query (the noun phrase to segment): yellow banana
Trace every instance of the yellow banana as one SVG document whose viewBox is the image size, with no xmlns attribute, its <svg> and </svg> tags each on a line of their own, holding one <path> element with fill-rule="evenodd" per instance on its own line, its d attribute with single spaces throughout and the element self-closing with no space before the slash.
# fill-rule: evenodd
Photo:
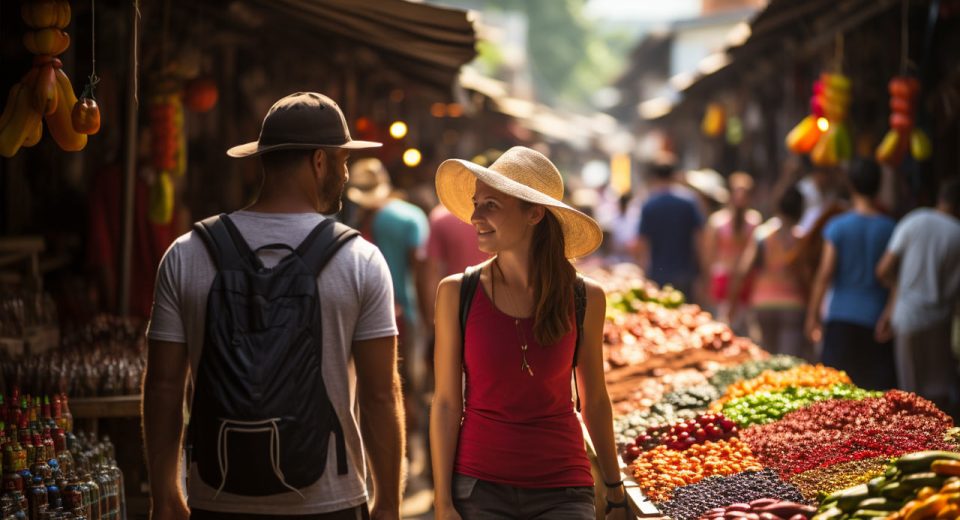
<svg viewBox="0 0 960 520">
<path fill-rule="evenodd" d="M 30 92 L 28 88 L 21 85 L 17 92 L 13 107 L 13 112 L 4 126 L 0 130 L 0 155 L 9 158 L 16 154 L 28 136 L 29 132 L 34 129 L 33 124 L 38 113 L 32 108 L 30 101 Z"/>
<path fill-rule="evenodd" d="M 72 124 L 72 110 L 77 101 L 73 88 L 68 77 L 58 68 L 56 74 L 59 98 L 55 112 L 46 116 L 47 125 L 53 138 L 64 151 L 78 151 L 83 149 L 87 142 L 87 136 L 75 131 Z"/>
<path fill-rule="evenodd" d="M 912 157 L 919 161 L 926 161 L 932 154 L 932 146 L 929 138 L 923 130 L 919 128 L 914 128 L 911 133 L 910 140 L 910 148 Z"/>
<path fill-rule="evenodd" d="M 25 141 L 22 143 L 22 147 L 31 147 L 37 144 L 41 140 L 43 132 L 43 119 L 40 113 L 34 112 L 32 119 L 34 121 L 32 129 L 28 131 Z"/>
<path fill-rule="evenodd" d="M 173 183 L 170 175 L 167 171 L 162 171 L 149 188 L 148 199 L 148 217 L 150 221 L 156 224 L 168 224 L 171 220 L 173 215 L 174 197 Z"/>
<path fill-rule="evenodd" d="M 22 83 L 16 83 L 10 89 L 5 107 L 0 117 L 0 131 L 4 128 L 13 115 L 15 102 L 19 92 L 22 87 Z"/>
<path fill-rule="evenodd" d="M 900 133 L 893 129 L 890 129 L 885 136 L 875 151 L 875 158 L 879 163 L 891 164 L 896 154 L 899 145 Z"/>
</svg>

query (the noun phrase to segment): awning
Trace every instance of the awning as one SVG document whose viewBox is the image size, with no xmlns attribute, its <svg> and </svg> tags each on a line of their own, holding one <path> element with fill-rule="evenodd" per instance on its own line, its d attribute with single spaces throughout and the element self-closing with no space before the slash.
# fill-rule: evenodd
<svg viewBox="0 0 960 520">
<path fill-rule="evenodd" d="M 281 14 L 288 23 L 297 25 L 302 29 L 320 32 L 328 41 L 332 35 L 374 50 L 383 57 L 382 63 L 402 76 L 414 76 L 438 87 L 449 89 L 454 83 L 460 67 L 476 56 L 475 46 L 477 39 L 472 17 L 468 11 L 402 0 L 359 1 L 355 0 L 246 0 L 251 5 L 262 9 L 263 13 L 275 17 Z"/>
</svg>

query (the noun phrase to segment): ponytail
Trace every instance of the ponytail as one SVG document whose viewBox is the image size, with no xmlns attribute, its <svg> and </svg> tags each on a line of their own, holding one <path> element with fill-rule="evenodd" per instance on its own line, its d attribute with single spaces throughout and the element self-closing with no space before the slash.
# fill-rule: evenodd
<svg viewBox="0 0 960 520">
<path fill-rule="evenodd" d="M 534 313 L 534 336 L 538 343 L 545 346 L 553 345 L 559 342 L 572 328 L 571 314 L 573 306 L 573 289 L 577 274 L 575 269 L 565 255 L 565 244 L 563 232 L 559 220 L 549 210 L 545 210 L 544 218 L 539 222 L 534 230 L 531 246 L 530 259 L 530 273 L 533 284 L 535 308 Z"/>
</svg>

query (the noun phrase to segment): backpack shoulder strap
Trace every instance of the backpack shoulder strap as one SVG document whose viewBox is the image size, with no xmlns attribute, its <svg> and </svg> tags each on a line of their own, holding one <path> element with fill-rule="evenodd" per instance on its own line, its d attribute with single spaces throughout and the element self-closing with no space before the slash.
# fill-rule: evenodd
<svg viewBox="0 0 960 520">
<path fill-rule="evenodd" d="M 318 224 L 295 250 L 309 270 L 318 276 L 323 269 L 338 250 L 349 241 L 359 236 L 359 232 L 342 223 L 337 222 L 331 218 L 327 218 Z"/>
<path fill-rule="evenodd" d="M 574 390 L 576 398 L 575 404 L 577 413 L 581 411 L 581 405 L 577 381 L 576 370 L 578 359 L 579 348 L 582 341 L 583 331 L 587 302 L 586 287 L 583 278 L 578 272 L 574 288 L 574 295 L 576 326 L 576 334 L 575 347 L 573 359 L 573 370 Z"/>
<path fill-rule="evenodd" d="M 241 236 L 239 245 L 230 229 L 236 230 L 226 214 L 216 215 L 195 223 L 193 227 L 194 232 L 202 239 L 218 271 L 233 270 L 243 270 L 247 264 L 243 254 L 243 250 L 250 251 Z"/>
<path fill-rule="evenodd" d="M 462 350 L 465 338 L 465 329 L 469 313 L 473 298 L 480 280 L 481 268 L 477 266 L 468 266 L 465 270 L 461 281 L 460 292 L 459 313 L 461 337 L 461 348 Z"/>
<path fill-rule="evenodd" d="M 586 286 L 582 276 L 578 273 L 574 287 L 575 319 L 576 317 L 576 339 L 573 362 L 573 366 L 577 367 L 579 348 L 582 340 L 584 323 L 587 304 Z"/>
</svg>

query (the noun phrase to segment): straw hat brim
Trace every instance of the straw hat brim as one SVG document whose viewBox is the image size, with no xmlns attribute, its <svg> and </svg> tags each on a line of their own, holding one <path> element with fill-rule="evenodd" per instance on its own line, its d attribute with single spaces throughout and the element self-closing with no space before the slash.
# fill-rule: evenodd
<svg viewBox="0 0 960 520">
<path fill-rule="evenodd" d="M 552 197 L 498 172 L 469 161 L 458 159 L 450 159 L 443 162 L 438 169 L 436 179 L 437 193 L 441 203 L 454 215 L 462 221 L 470 224 L 473 211 L 473 199 L 475 188 L 474 179 L 480 180 L 492 188 L 505 194 L 531 203 L 545 206 L 558 220 L 563 231 L 565 244 L 565 257 L 570 258 L 577 258 L 586 256 L 595 251 L 602 242 L 602 230 L 596 221 L 587 215 Z"/>
<path fill-rule="evenodd" d="M 392 193 L 392 187 L 386 184 L 380 184 L 370 189 L 365 190 L 357 187 L 349 187 L 346 191 L 347 198 L 354 203 L 364 208 L 375 208 L 380 206 L 389 198 Z"/>
</svg>

